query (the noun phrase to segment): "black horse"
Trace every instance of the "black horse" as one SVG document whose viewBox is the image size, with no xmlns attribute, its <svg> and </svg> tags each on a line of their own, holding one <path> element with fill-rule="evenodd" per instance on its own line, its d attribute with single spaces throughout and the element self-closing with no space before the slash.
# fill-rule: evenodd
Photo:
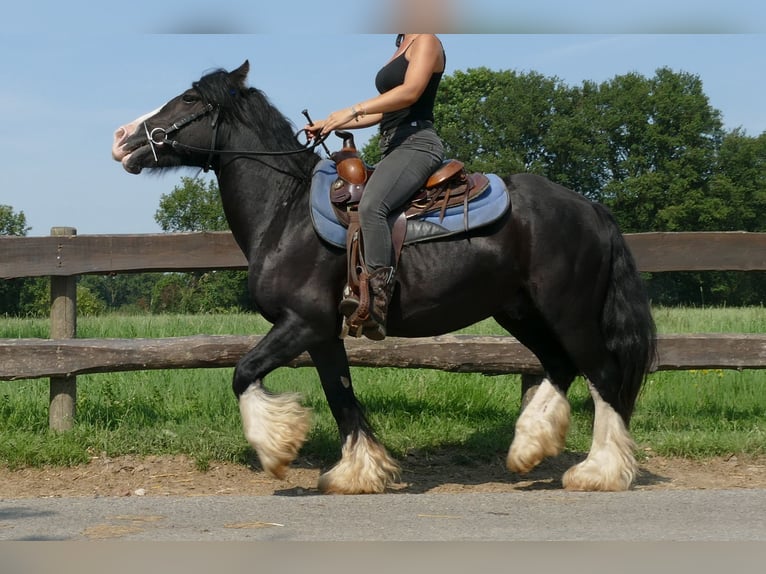
<svg viewBox="0 0 766 574">
<path fill-rule="evenodd" d="M 654 358 L 656 334 L 648 300 L 634 261 L 612 216 L 604 207 L 541 177 L 521 173 L 503 179 L 510 190 L 512 208 L 501 218 L 483 229 L 440 240 L 404 246 L 388 321 L 389 336 L 418 337 L 449 333 L 491 316 L 538 357 L 545 371 L 544 380 L 518 419 L 506 462 L 509 469 L 522 474 L 563 449 L 570 416 L 566 393 L 577 374 L 587 379 L 595 405 L 592 446 L 586 459 L 565 472 L 563 486 L 576 490 L 623 490 L 629 488 L 637 472 L 633 442 L 627 430 L 638 392 Z M 234 72 L 219 70 L 206 75 L 164 106 L 116 130 L 112 156 L 129 172 L 190 166 L 215 170 L 230 229 L 249 262 L 249 288 L 256 307 L 273 326 L 265 337 L 237 363 L 232 380 L 246 435 L 266 471 L 281 478 L 301 447 L 309 427 L 309 415 L 296 396 L 271 394 L 263 385 L 267 374 L 308 350 L 343 440 L 341 461 L 320 477 L 319 488 L 326 493 L 381 493 L 397 476 L 399 467 L 376 438 L 353 391 L 338 307 L 346 276 L 345 251 L 321 240 L 312 226 L 308 196 L 312 171 L 321 157 L 301 143 L 290 122 L 272 106 L 262 92 L 245 84 L 250 65 L 246 62 Z"/>
</svg>

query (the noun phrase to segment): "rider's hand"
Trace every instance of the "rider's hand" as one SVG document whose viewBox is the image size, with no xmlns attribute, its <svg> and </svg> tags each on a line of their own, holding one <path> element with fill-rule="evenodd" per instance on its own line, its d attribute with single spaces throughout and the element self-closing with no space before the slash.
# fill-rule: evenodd
<svg viewBox="0 0 766 574">
<path fill-rule="evenodd" d="M 320 121 L 308 124 L 303 128 L 309 141 L 314 139 L 320 136 L 325 123 L 324 119 Z"/>
<path fill-rule="evenodd" d="M 349 107 L 333 112 L 325 119 L 315 123 L 315 127 L 321 125 L 321 135 L 324 135 L 334 130 L 339 129 L 347 128 L 353 120 L 358 120 L 360 113 L 355 107 Z"/>
</svg>

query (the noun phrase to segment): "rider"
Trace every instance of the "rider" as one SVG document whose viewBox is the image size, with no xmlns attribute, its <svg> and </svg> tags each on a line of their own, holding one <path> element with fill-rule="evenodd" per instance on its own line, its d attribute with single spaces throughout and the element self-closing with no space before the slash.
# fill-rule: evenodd
<svg viewBox="0 0 766 574">
<path fill-rule="evenodd" d="M 380 125 L 380 146 L 382 158 L 366 185 L 359 207 L 359 217 L 363 240 L 363 251 L 372 298 L 370 323 L 364 325 L 364 335 L 377 341 L 385 338 L 388 306 L 394 289 L 395 269 L 389 215 L 404 204 L 426 181 L 444 159 L 443 145 L 433 126 L 433 111 L 436 94 L 445 66 L 445 52 L 439 39 L 434 34 L 398 34 L 396 41 L 397 48 L 392 58 L 378 71 L 375 82 L 379 95 L 352 106 L 332 113 L 326 118 L 305 127 L 310 137 L 324 135 L 334 130 L 343 130 Z M 341 302 L 342 312 L 348 317 L 360 304 L 354 297 Z"/>
</svg>

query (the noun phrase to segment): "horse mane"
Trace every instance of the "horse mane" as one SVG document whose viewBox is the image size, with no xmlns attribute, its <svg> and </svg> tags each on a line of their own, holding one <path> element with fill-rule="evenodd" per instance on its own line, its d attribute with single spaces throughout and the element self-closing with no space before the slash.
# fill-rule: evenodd
<svg viewBox="0 0 766 574">
<path fill-rule="evenodd" d="M 260 149 L 271 151 L 285 151 L 299 149 L 304 146 L 297 138 L 295 125 L 277 109 L 262 91 L 254 87 L 250 87 L 238 82 L 225 69 L 217 69 L 204 75 L 199 81 L 193 82 L 192 86 L 206 101 L 219 106 L 221 123 L 238 122 L 246 126 L 253 137 L 253 145 Z M 288 163 L 305 173 L 307 156 L 319 159 L 317 154 L 308 152 L 294 155 L 282 156 L 279 161 Z M 312 168 L 316 161 L 311 161 L 308 170 Z"/>
</svg>

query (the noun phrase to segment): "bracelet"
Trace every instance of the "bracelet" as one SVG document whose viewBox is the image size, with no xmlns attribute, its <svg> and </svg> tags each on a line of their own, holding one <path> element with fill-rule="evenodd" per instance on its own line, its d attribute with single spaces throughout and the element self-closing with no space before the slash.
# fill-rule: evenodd
<svg viewBox="0 0 766 574">
<path fill-rule="evenodd" d="M 353 105 L 351 108 L 352 114 L 353 114 L 353 118 L 358 122 L 359 121 L 359 117 L 362 117 L 366 115 L 366 113 L 361 105 L 359 105 L 359 109 L 357 109 L 357 105 Z"/>
</svg>

